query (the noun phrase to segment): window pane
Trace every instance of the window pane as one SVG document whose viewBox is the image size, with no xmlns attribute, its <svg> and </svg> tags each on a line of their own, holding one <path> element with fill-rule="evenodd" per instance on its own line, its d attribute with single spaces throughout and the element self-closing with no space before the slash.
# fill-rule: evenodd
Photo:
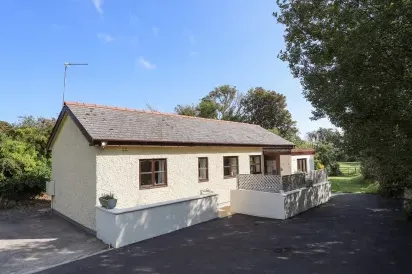
<svg viewBox="0 0 412 274">
<path fill-rule="evenodd" d="M 147 173 L 149 174 L 141 174 L 141 180 L 140 184 L 143 186 L 153 185 L 152 184 L 152 173 Z"/>
<path fill-rule="evenodd" d="M 199 178 L 202 179 L 207 179 L 207 169 L 199 169 Z"/>
<path fill-rule="evenodd" d="M 150 160 L 144 160 L 140 161 L 140 168 L 141 172 L 151 172 L 152 170 L 152 161 Z"/>
<path fill-rule="evenodd" d="M 256 156 L 255 158 L 255 162 L 256 164 L 260 164 L 261 157 L 260 156 Z"/>
<path fill-rule="evenodd" d="M 155 174 L 155 185 L 165 184 L 165 172 L 158 172 L 156 173 Z"/>
<path fill-rule="evenodd" d="M 230 163 L 230 165 L 233 166 L 237 166 L 237 157 L 231 157 L 230 159 L 229 157 Z"/>
<path fill-rule="evenodd" d="M 199 158 L 199 168 L 206 168 L 207 166 L 207 158 Z"/>
<path fill-rule="evenodd" d="M 231 176 L 230 171 L 230 167 L 224 167 L 224 176 Z"/>
<path fill-rule="evenodd" d="M 260 173 L 261 172 L 261 168 L 260 164 L 259 164 L 255 166 L 255 171 L 256 173 Z"/>
<path fill-rule="evenodd" d="M 165 171 L 165 160 L 155 160 L 155 171 Z"/>
<path fill-rule="evenodd" d="M 230 157 L 224 157 L 224 166 L 229 166 L 230 164 Z"/>
<path fill-rule="evenodd" d="M 231 176 L 236 176 L 238 174 L 237 167 L 236 165 L 236 167 L 232 167 L 232 172 Z"/>
</svg>

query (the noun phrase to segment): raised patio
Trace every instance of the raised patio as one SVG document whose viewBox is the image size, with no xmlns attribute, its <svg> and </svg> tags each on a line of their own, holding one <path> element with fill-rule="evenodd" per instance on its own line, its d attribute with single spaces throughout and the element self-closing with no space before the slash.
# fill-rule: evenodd
<svg viewBox="0 0 412 274">
<path fill-rule="evenodd" d="M 331 193 L 330 183 L 328 182 L 326 170 L 316 170 L 305 173 L 300 173 L 282 176 L 278 175 L 248 174 L 244 174 L 238 175 L 238 189 L 231 191 L 231 212 L 263 217 L 279 219 L 287 219 L 299 213 L 326 202 L 330 199 Z"/>
</svg>

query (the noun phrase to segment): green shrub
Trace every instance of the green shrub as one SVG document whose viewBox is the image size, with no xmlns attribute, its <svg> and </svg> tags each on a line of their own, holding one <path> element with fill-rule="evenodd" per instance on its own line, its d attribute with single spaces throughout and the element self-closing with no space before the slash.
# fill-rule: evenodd
<svg viewBox="0 0 412 274">
<path fill-rule="evenodd" d="M 54 121 L 42 118 L 26 117 L 22 117 L 19 123 L 14 125 L 9 125 L 8 131 L 0 130 L 0 199 L 7 202 L 9 204 L 22 199 L 32 198 L 45 190 L 45 183 L 50 180 L 51 172 L 51 161 L 50 154 L 46 151 L 46 146 Z"/>
<path fill-rule="evenodd" d="M 331 164 L 329 168 L 329 172 L 328 172 L 330 176 L 337 176 L 341 175 L 340 167 L 339 163 L 336 162 L 336 163 Z"/>
</svg>

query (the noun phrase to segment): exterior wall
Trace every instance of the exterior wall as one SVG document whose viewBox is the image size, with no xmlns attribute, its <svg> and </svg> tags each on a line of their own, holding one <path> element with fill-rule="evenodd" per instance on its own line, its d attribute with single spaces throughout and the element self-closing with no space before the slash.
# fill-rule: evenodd
<svg viewBox="0 0 412 274">
<path fill-rule="evenodd" d="M 307 210 L 311 208 L 327 202 L 330 198 L 331 194 L 330 182 L 323 182 L 308 188 L 303 188 L 283 193 L 273 193 L 260 191 L 244 190 L 231 190 L 231 211 L 234 213 L 238 213 L 262 217 L 278 219 L 284 219 L 289 218 L 299 213 Z"/>
<path fill-rule="evenodd" d="M 307 210 L 311 208 L 327 202 L 331 196 L 331 187 L 329 182 L 324 182 L 312 186 L 308 188 L 304 188 L 286 193 L 284 202 L 285 214 L 286 218 L 289 218 L 299 213 Z"/>
<path fill-rule="evenodd" d="M 107 210 L 97 205 L 96 209 L 97 237 L 106 243 L 111 245 L 116 248 L 151 238 L 213 219 L 218 218 L 217 194 L 200 196 L 163 203 L 159 203 L 148 206 L 140 206 L 123 210 L 119 209 Z"/>
<path fill-rule="evenodd" d="M 307 159 L 307 166 L 308 172 L 314 170 L 315 170 L 314 163 L 314 155 L 298 155 L 294 156 L 291 156 L 291 173 L 289 174 L 293 174 L 297 172 L 298 172 L 297 165 L 297 159 L 303 159 L 303 158 Z M 282 175 L 284 175 L 283 173 Z"/>
<path fill-rule="evenodd" d="M 96 193 L 96 148 L 90 147 L 84 136 L 70 117 L 66 116 L 63 121 L 52 147 L 52 179 L 55 183 L 55 195 L 52 200 L 52 207 L 60 213 L 90 229 L 95 231 L 95 215 Z"/>
<path fill-rule="evenodd" d="M 280 175 L 288 175 L 292 174 L 292 166 L 291 157 L 293 156 L 287 155 L 280 155 Z"/>
<path fill-rule="evenodd" d="M 231 198 L 231 213 L 238 213 L 256 216 L 261 217 L 279 219 L 285 219 L 286 217 L 284 209 L 284 196 L 279 193 L 273 193 L 260 191 L 246 190 L 230 190 Z"/>
<path fill-rule="evenodd" d="M 239 174 L 249 174 L 250 170 L 249 155 L 262 155 L 262 148 L 228 147 L 128 147 L 126 151 L 122 151 L 122 147 L 107 147 L 104 149 L 99 149 L 97 157 L 97 198 L 106 193 L 113 192 L 118 200 L 117 208 L 124 208 L 189 197 L 199 195 L 201 190 L 209 189 L 218 194 L 219 194 L 219 205 L 222 206 L 230 202 L 230 189 L 235 189 L 237 185 L 236 178 L 223 179 L 223 156 L 238 156 Z M 168 186 L 149 189 L 140 189 L 139 184 L 139 159 L 155 159 L 158 158 L 167 158 L 167 182 Z M 209 177 L 209 182 L 198 182 L 198 157 L 208 157 Z"/>
</svg>

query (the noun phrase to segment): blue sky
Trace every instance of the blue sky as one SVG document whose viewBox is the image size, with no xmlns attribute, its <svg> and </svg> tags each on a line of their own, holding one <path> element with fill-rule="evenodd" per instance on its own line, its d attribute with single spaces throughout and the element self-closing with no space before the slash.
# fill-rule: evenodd
<svg viewBox="0 0 412 274">
<path fill-rule="evenodd" d="M 0 36 L 2 41 L 0 45 L 0 120 L 15 122 L 18 116 L 25 115 L 56 117 L 61 107 L 63 83 L 64 62 L 88 62 L 88 67 L 70 67 L 68 71 L 66 100 L 144 109 L 148 104 L 159 111 L 172 112 L 176 105 L 195 103 L 216 86 L 224 84 L 234 85 L 241 91 L 245 92 L 251 87 L 259 86 L 274 90 L 287 96 L 288 107 L 302 134 L 318 128 L 331 126 L 327 120 L 313 122 L 309 120 L 311 107 L 302 96 L 299 81 L 291 76 L 287 64 L 277 59 L 277 54 L 284 46 L 282 26 L 277 24 L 271 14 L 278 9 L 274 0 L 232 0 L 228 1 L 214 0 L 145 0 L 138 1 L 126 0 L 44 0 L 40 1 L 24 0 L 3 0 L 0 5 Z"/>
</svg>

